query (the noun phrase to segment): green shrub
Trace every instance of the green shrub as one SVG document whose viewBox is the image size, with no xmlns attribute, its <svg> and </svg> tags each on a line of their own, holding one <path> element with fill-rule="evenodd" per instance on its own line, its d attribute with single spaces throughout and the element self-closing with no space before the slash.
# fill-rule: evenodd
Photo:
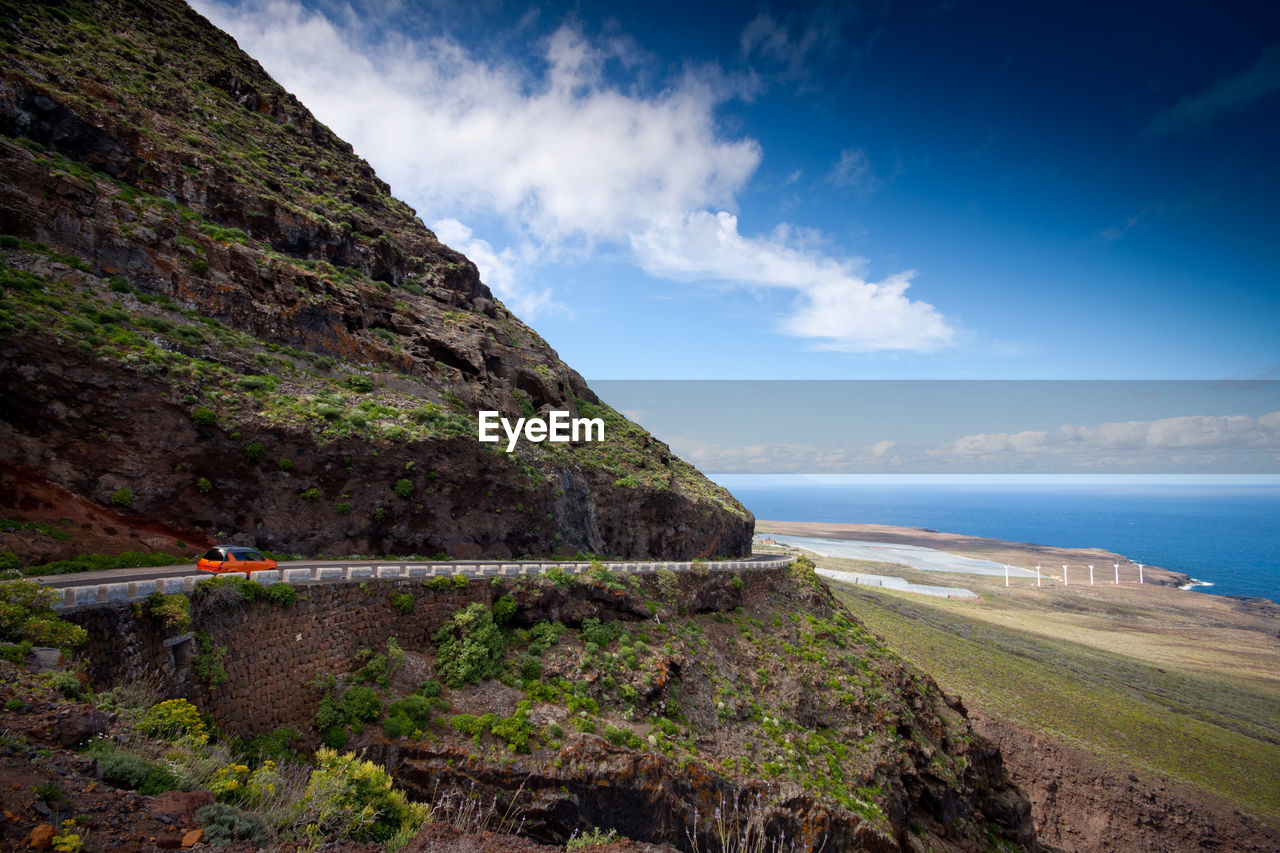
<svg viewBox="0 0 1280 853">
<path fill-rule="evenodd" d="M 204 839 L 214 845 L 219 846 L 240 842 L 263 842 L 266 838 L 266 827 L 264 821 L 255 814 L 244 812 L 232 806 L 222 803 L 217 803 L 201 807 L 195 814 L 195 819 L 204 829 Z"/>
<path fill-rule="evenodd" d="M 431 718 L 432 704 L 428 698 L 420 695 L 410 695 L 392 704 L 387 708 L 388 717 L 384 725 L 384 730 L 390 737 L 417 736 L 424 730 Z"/>
<path fill-rule="evenodd" d="M 29 576 L 65 574 L 121 568 L 137 568 L 141 567 L 171 565 L 175 559 L 173 555 L 162 552 L 124 552 L 116 555 L 100 554 L 82 554 L 70 559 L 57 561 L 27 568 L 23 573 Z"/>
<path fill-rule="evenodd" d="M 312 502 L 317 502 L 323 498 L 323 494 L 318 488 L 313 486 L 299 493 L 298 497 L 303 501 Z"/>
<path fill-rule="evenodd" d="M 512 750 L 526 753 L 530 752 L 530 739 L 533 729 L 528 719 L 532 703 L 528 700 L 522 700 L 517 706 L 515 713 L 510 717 L 498 720 L 492 724 L 491 731 L 494 736 L 505 741 Z"/>
<path fill-rule="evenodd" d="M 540 621 L 530 629 L 530 635 L 532 639 L 529 649 L 531 654 L 540 656 L 546 652 L 550 647 L 558 642 L 559 638 L 566 630 L 565 626 L 560 622 Z"/>
<path fill-rule="evenodd" d="M 394 838 L 407 838 L 426 822 L 429 810 L 421 804 L 409 801 L 403 791 L 396 789 L 385 770 L 350 753 L 340 754 L 331 749 L 323 748 L 316 753 L 318 765 L 311 775 L 301 806 L 302 819 L 313 825 L 318 833 L 345 835 L 356 841 L 387 842 Z"/>
<path fill-rule="evenodd" d="M 207 494 L 212 490 L 213 486 L 209 479 L 202 477 L 197 480 L 196 485 L 197 489 L 202 493 Z"/>
<path fill-rule="evenodd" d="M 67 699 L 80 699 L 83 694 L 83 686 L 79 678 L 75 673 L 63 670 L 51 672 L 46 675 L 46 680 L 50 687 Z"/>
<path fill-rule="evenodd" d="M 401 478 L 396 482 L 392 488 L 393 493 L 400 498 L 407 498 L 413 493 L 414 489 L 412 481 L 406 478 Z"/>
<path fill-rule="evenodd" d="M 22 664 L 30 653 L 34 645 L 29 641 L 23 641 L 15 644 L 0 644 L 0 659 L 8 661 L 15 664 Z"/>
<path fill-rule="evenodd" d="M 600 648 L 606 648 L 621 636 L 623 630 L 621 625 L 615 621 L 605 622 L 595 618 L 588 618 L 583 620 L 581 630 L 584 641 L 594 643 Z"/>
<path fill-rule="evenodd" d="M 194 409 L 191 416 L 194 423 L 199 426 L 211 426 L 217 423 L 217 415 L 211 408 L 204 406 L 199 406 Z"/>
<path fill-rule="evenodd" d="M 493 603 L 492 610 L 493 621 L 499 626 L 506 626 L 516 613 L 517 607 L 515 600 L 510 594 L 506 594 Z"/>
<path fill-rule="evenodd" d="M 0 583 L 0 640 L 19 644 L 26 642 L 34 645 L 68 647 L 83 644 L 87 638 L 86 630 L 59 617 L 51 607 L 60 600 L 60 593 L 35 582 L 26 580 L 14 580 Z"/>
<path fill-rule="evenodd" d="M 542 663 L 538 658 L 531 656 L 525 656 L 520 659 L 519 664 L 519 673 L 521 678 L 526 682 L 535 682 L 541 677 L 543 669 Z"/>
<path fill-rule="evenodd" d="M 610 829 L 606 832 L 597 827 L 593 827 L 592 831 L 571 837 L 566 844 L 566 850 L 576 850 L 588 847 L 609 845 L 619 840 L 618 830 Z"/>
<path fill-rule="evenodd" d="M 546 573 L 548 578 L 554 583 L 559 586 L 568 586 L 572 584 L 573 580 L 571 575 L 558 566 L 552 566 Z"/>
<path fill-rule="evenodd" d="M 658 587 L 664 599 L 669 600 L 676 598 L 679 594 L 680 588 L 680 580 L 678 576 L 673 570 L 663 568 L 658 570 L 657 575 Z"/>
<path fill-rule="evenodd" d="M 287 458 L 282 458 L 278 460 L 277 466 L 280 471 L 285 472 L 291 471 L 293 469 L 294 465 L 291 459 Z"/>
<path fill-rule="evenodd" d="M 209 738 L 199 712 L 192 703 L 185 699 L 175 699 L 162 702 L 149 709 L 136 724 L 136 728 L 143 733 L 166 740 L 175 741 L 183 740 L 202 744 Z"/>
<path fill-rule="evenodd" d="M 382 715 L 382 700 L 372 688 L 357 685 L 348 689 L 340 701 L 339 707 L 347 720 L 357 722 L 371 722 Z"/>
<path fill-rule="evenodd" d="M 627 728 L 619 727 L 610 724 L 606 725 L 603 733 L 606 739 L 615 746 L 626 746 L 633 749 L 638 749 L 643 747 L 644 741 L 634 732 Z"/>
<path fill-rule="evenodd" d="M 351 513 L 352 506 L 350 502 L 344 500 L 335 504 L 334 509 L 334 513 L 338 515 L 345 515 Z"/>
<path fill-rule="evenodd" d="M 476 602 L 454 613 L 450 620 L 434 636 L 439 650 L 437 665 L 441 678 L 453 688 L 495 677 L 500 674 L 505 642 L 501 629 L 495 622 L 491 608 Z"/>
<path fill-rule="evenodd" d="M 206 630 L 199 630 L 195 632 L 196 652 L 193 656 L 192 663 L 197 679 L 212 687 L 224 683 L 229 679 L 221 661 L 227 652 L 227 646 L 215 646 L 211 635 Z M 196 587 L 197 596 L 202 593 L 202 585 Z"/>
<path fill-rule="evenodd" d="M 121 488 L 113 492 L 110 497 L 110 503 L 115 506 L 126 508 L 130 507 L 135 497 L 133 491 L 127 488 Z"/>
<path fill-rule="evenodd" d="M 179 776 L 172 768 L 165 764 L 148 760 L 140 756 L 120 750 L 109 741 L 100 739 L 93 742 L 85 753 L 97 760 L 99 773 L 104 781 L 117 788 L 137 791 L 142 794 L 150 796 L 173 790 L 191 790 L 194 786 L 193 780 Z"/>
<path fill-rule="evenodd" d="M 212 596 L 236 602 L 264 601 L 277 607 L 285 607 L 293 604 L 297 598 L 297 590 L 293 586 L 283 583 L 263 584 L 249 578 L 220 576 L 204 579 L 196 585 L 194 595 L 198 598 Z"/>
<path fill-rule="evenodd" d="M 399 593 L 390 596 L 390 603 L 393 608 L 399 612 L 405 614 L 413 613 L 417 599 L 411 593 Z"/>
<path fill-rule="evenodd" d="M 344 384 L 354 391 L 361 393 L 369 393 L 373 391 L 375 387 L 372 379 L 366 376 L 356 374 L 348 377 Z"/>
<path fill-rule="evenodd" d="M 439 575 L 424 580 L 424 586 L 434 591 L 441 592 L 447 591 L 451 589 L 456 590 L 465 590 L 470 584 L 469 576 L 462 574 L 445 576 Z"/>
<path fill-rule="evenodd" d="M 145 605 L 147 612 L 151 617 L 160 620 L 168 633 L 173 634 L 182 634 L 189 630 L 191 625 L 191 618 L 190 599 L 184 593 L 174 593 L 168 594 L 154 593 L 146 599 Z"/>
<path fill-rule="evenodd" d="M 283 583 L 277 583 L 265 587 L 264 600 L 274 606 L 282 608 L 287 607 L 295 603 L 298 594 L 296 588 L 289 584 Z"/>
<path fill-rule="evenodd" d="M 194 258 L 189 261 L 188 265 L 192 272 L 198 275 L 205 276 L 210 270 L 210 266 L 207 260 L 203 258 Z"/>
<path fill-rule="evenodd" d="M 245 446 L 246 457 L 251 461 L 256 462 L 262 460 L 265 456 L 265 448 L 261 441 L 253 441 Z"/>
<path fill-rule="evenodd" d="M 280 762 L 297 758 L 299 753 L 293 746 L 302 740 L 302 733 L 293 726 L 278 727 L 267 733 L 258 736 L 242 746 L 241 753 L 250 761 L 261 763 L 268 761 Z"/>
<path fill-rule="evenodd" d="M 429 679 L 422 682 L 418 688 L 417 693 L 427 698 L 434 698 L 440 695 L 442 688 L 440 682 L 434 679 Z"/>
<path fill-rule="evenodd" d="M 815 565 L 810 559 L 804 556 L 799 556 L 789 566 L 792 576 L 801 582 L 816 588 L 822 588 L 822 582 L 816 574 Z"/>
<path fill-rule="evenodd" d="M 241 390 L 256 391 L 274 391 L 279 387 L 280 381 L 278 377 L 271 375 L 251 375 L 244 376 L 237 380 L 237 385 Z"/>
</svg>

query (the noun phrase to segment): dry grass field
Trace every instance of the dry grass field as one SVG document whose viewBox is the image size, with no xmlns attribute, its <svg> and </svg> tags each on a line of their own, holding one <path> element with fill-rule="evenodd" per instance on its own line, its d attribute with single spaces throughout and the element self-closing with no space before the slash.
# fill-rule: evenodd
<svg viewBox="0 0 1280 853">
<path fill-rule="evenodd" d="M 816 560 L 820 567 L 899 576 L 918 583 L 965 586 L 981 596 L 981 602 L 935 598 L 872 587 L 830 583 L 841 599 L 874 632 L 936 679 L 945 690 L 962 695 L 969 708 L 1085 750 L 1116 770 L 1156 774 L 1280 826 L 1280 607 L 1274 603 L 1200 594 L 1161 584 L 1112 583 L 1114 556 L 1102 551 L 1066 551 L 903 528 L 759 522 L 757 532 L 899 542 L 1019 565 L 1057 565 L 1059 578 L 1037 589 L 1034 580 L 1016 579 L 1006 588 L 1003 578 L 922 572 L 898 565 L 823 557 Z M 1077 566 L 1092 562 L 1105 567 L 1090 587 L 1085 572 L 1067 588 L 1059 581 L 1063 562 Z M 1147 579 L 1168 581 L 1175 576 L 1153 568 Z"/>
</svg>

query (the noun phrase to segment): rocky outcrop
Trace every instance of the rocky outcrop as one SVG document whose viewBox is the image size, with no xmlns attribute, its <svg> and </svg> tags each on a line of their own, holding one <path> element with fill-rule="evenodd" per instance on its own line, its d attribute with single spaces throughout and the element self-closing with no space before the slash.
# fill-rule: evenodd
<svg viewBox="0 0 1280 853">
<path fill-rule="evenodd" d="M 1067 853 L 1099 853 L 1119 849 L 1266 851 L 1280 849 L 1280 833 L 1268 823 L 1198 789 L 1157 774 L 1122 771 L 1086 749 L 1010 721 L 974 713 L 974 727 L 999 746 L 1014 780 L 1028 795 L 1035 807 L 1036 829 L 1041 838 Z"/>
<path fill-rule="evenodd" d="M 223 34 L 178 0 L 98 1 L 61 8 L 29 3 L 0 23 L 0 235 L 6 298 L 0 306 L 0 445 L 4 459 L 39 496 L 61 488 L 122 512 L 122 522 L 186 531 L 188 545 L 217 538 L 303 553 L 446 553 L 459 557 L 588 552 L 627 557 L 740 555 L 748 550 L 753 519 L 739 503 L 597 398 L 583 379 L 494 297 L 468 259 L 443 245 L 371 169 Z M 476 413 L 485 408 L 514 418 L 562 410 L 607 422 L 603 443 L 525 444 L 511 456 L 476 441 Z M 70 554 L 80 543 L 74 531 L 63 547 Z"/>
</svg>

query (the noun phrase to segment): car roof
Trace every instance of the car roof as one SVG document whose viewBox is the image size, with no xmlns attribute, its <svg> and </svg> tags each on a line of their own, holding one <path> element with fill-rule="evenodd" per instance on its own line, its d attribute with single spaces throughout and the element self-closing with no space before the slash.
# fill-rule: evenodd
<svg viewBox="0 0 1280 853">
<path fill-rule="evenodd" d="M 225 553 L 235 553 L 258 552 L 259 549 L 243 546 L 216 546 L 216 549 Z"/>
</svg>

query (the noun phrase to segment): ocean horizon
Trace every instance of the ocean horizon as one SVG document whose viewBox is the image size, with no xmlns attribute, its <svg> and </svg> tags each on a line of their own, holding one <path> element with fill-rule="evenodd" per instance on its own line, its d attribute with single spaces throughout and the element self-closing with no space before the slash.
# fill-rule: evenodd
<svg viewBox="0 0 1280 853">
<path fill-rule="evenodd" d="M 1136 561 L 1183 573 L 1208 585 L 1194 587 L 1202 593 L 1265 598 L 1280 602 L 1280 485 L 1178 483 L 1164 484 L 1033 483 L 843 482 L 799 481 L 795 478 L 750 478 L 727 475 L 718 477 L 758 519 L 896 525 L 1066 548 L 1104 548 Z"/>
</svg>

